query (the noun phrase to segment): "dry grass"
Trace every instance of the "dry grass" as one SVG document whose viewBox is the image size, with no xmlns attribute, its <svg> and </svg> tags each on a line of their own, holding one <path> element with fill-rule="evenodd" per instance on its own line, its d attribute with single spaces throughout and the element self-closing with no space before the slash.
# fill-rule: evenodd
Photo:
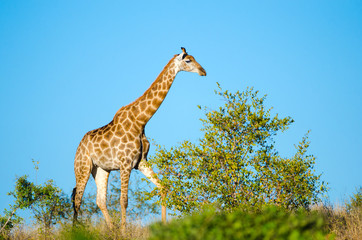
<svg viewBox="0 0 362 240">
<path fill-rule="evenodd" d="M 135 240 L 145 240 L 149 238 L 149 230 L 147 226 L 143 226 L 137 223 L 129 223 L 124 231 L 122 231 L 119 225 L 116 225 L 114 229 L 110 230 L 103 221 L 92 223 L 86 223 L 79 226 L 75 228 L 72 227 L 72 224 L 68 223 L 62 224 L 58 227 L 51 230 L 53 231 L 46 233 L 42 232 L 37 226 L 27 227 L 23 225 L 19 225 L 12 229 L 11 233 L 6 236 L 0 237 L 0 239 L 23 240 L 58 240 L 85 239 L 90 240 L 94 239 L 111 240 L 126 240 L 130 239 Z"/>
<path fill-rule="evenodd" d="M 5 239 L 21 240 L 34 239 L 39 239 L 37 229 L 32 227 L 31 228 L 24 225 L 16 225 L 12 230 L 10 234 L 8 235 L 3 235 L 2 237 Z M 9 237 L 11 238 L 8 238 Z"/>
<path fill-rule="evenodd" d="M 81 226 L 74 230 L 71 225 L 68 224 L 63 226 L 59 231 L 55 234 L 53 239 L 60 239 L 64 240 L 69 239 L 102 239 L 123 240 L 130 239 L 141 240 L 145 240 L 149 238 L 149 234 L 148 227 L 141 226 L 140 224 L 136 224 L 132 223 L 128 224 L 125 230 L 126 231 L 122 231 L 119 225 L 114 227 L 111 231 L 104 222 L 99 222 L 95 224 L 85 225 Z"/>
<path fill-rule="evenodd" d="M 362 240 L 362 208 L 356 208 L 351 210 L 347 210 L 345 206 L 341 207 L 341 206 L 334 207 L 330 205 L 323 205 L 316 208 L 319 213 L 323 215 L 326 220 L 327 225 L 327 229 L 331 234 L 335 236 L 335 240 Z"/>
<path fill-rule="evenodd" d="M 40 228 L 35 226 L 29 227 L 23 225 L 19 225 L 13 228 L 10 234 L 6 236 L 0 237 L 0 239 L 29 240 L 35 239 L 44 240 L 54 240 L 83 239 L 92 240 L 90 239 L 119 240 L 133 239 L 136 240 L 145 240 L 149 238 L 150 234 L 148 226 L 144 226 L 139 222 L 132 222 L 128 224 L 125 231 L 121 231 L 120 226 L 117 224 L 113 230 L 108 229 L 103 219 L 99 219 L 96 221 L 89 221 L 84 223 L 74 230 L 69 222 L 62 224 L 48 233 L 41 232 Z M 315 207 L 314 210 L 323 216 L 326 220 L 327 231 L 330 232 L 331 239 L 340 240 L 360 240 L 362 235 L 362 208 L 356 208 L 348 211 L 345 206 L 341 207 L 336 207 L 326 204 Z"/>
</svg>

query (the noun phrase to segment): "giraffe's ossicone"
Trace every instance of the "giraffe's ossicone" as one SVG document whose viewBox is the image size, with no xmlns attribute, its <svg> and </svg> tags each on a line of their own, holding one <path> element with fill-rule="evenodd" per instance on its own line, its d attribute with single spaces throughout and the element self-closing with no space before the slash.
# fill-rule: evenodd
<svg viewBox="0 0 362 240">
<path fill-rule="evenodd" d="M 87 132 L 81 141 L 77 149 L 74 162 L 74 167 L 76 182 L 76 186 L 73 191 L 72 198 L 74 210 L 74 222 L 76 222 L 81 203 L 82 197 L 91 172 L 95 180 L 97 188 L 97 198 L 96 203 L 101 210 L 109 227 L 113 227 L 106 206 L 106 200 L 108 179 L 110 171 L 119 169 L 121 178 L 121 197 L 120 201 L 122 214 L 122 227 L 125 227 L 126 215 L 126 210 L 128 202 L 128 187 L 130 175 L 132 169 L 138 169 L 159 188 L 162 189 L 160 182 L 156 175 L 151 168 L 147 166 L 146 162 L 149 149 L 149 143 L 145 135 L 145 127 L 147 123 L 161 105 L 167 94 L 178 72 L 182 71 L 195 72 L 202 76 L 206 76 L 206 71 L 196 61 L 193 56 L 187 54 L 186 49 L 182 48 L 182 53 L 174 56 L 164 68 L 157 78 L 141 97 L 130 104 L 119 109 L 110 123 L 100 128 Z M 166 208 L 162 205 L 162 220 L 166 221 Z"/>
</svg>

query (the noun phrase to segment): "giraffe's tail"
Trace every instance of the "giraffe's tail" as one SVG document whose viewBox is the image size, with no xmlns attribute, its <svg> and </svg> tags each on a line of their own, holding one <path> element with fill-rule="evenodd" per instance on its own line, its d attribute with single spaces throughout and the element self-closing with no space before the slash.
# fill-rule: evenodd
<svg viewBox="0 0 362 240">
<path fill-rule="evenodd" d="M 73 188 L 73 193 L 72 191 L 71 199 L 73 207 L 74 212 L 73 225 L 77 220 L 77 215 L 78 215 L 75 205 L 75 204 L 76 188 L 77 187 Z"/>
<path fill-rule="evenodd" d="M 71 196 L 71 200 L 73 204 L 73 208 L 75 206 L 74 199 L 75 201 L 76 188 L 77 187 L 73 188 L 72 195 Z"/>
</svg>

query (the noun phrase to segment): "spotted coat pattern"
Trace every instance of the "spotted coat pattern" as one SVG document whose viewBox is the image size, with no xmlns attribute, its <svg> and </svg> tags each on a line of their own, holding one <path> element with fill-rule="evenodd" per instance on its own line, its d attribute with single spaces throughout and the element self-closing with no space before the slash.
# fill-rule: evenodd
<svg viewBox="0 0 362 240">
<path fill-rule="evenodd" d="M 132 103 L 119 109 L 110 123 L 100 128 L 90 131 L 85 134 L 78 147 L 76 152 L 74 164 L 74 169 L 76 180 L 76 186 L 73 191 L 74 220 L 76 221 L 80 207 L 83 194 L 90 175 L 94 177 L 97 188 L 97 198 L 96 203 L 101 210 L 109 227 L 112 228 L 111 220 L 107 210 L 106 201 L 108 179 L 110 171 L 115 170 L 119 170 L 121 179 L 121 197 L 120 201 L 122 214 L 122 227 L 125 227 L 126 217 L 126 210 L 128 202 L 128 186 L 130 175 L 132 169 L 138 169 L 151 181 L 159 188 L 162 189 L 160 182 L 153 170 L 146 163 L 147 155 L 150 145 L 145 135 L 145 127 L 147 123 L 161 105 L 167 94 L 176 76 L 179 71 L 197 72 L 200 76 L 206 76 L 206 72 L 196 61 L 192 56 L 187 54 L 185 49 L 182 47 L 183 53 L 174 56 L 164 68 L 158 77 L 144 94 Z M 162 205 L 162 218 L 164 222 L 166 218 L 166 208 Z"/>
</svg>

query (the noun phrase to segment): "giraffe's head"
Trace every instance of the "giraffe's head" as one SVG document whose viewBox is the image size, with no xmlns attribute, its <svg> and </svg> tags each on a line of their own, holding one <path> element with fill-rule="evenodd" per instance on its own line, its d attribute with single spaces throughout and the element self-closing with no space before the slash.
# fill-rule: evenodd
<svg viewBox="0 0 362 240">
<path fill-rule="evenodd" d="M 187 54 L 186 49 L 182 47 L 181 46 L 182 52 L 183 53 L 176 55 L 175 56 L 175 61 L 180 70 L 180 71 L 195 72 L 199 74 L 201 76 L 206 76 L 206 72 L 202 66 L 197 62 L 193 56 Z"/>
</svg>

